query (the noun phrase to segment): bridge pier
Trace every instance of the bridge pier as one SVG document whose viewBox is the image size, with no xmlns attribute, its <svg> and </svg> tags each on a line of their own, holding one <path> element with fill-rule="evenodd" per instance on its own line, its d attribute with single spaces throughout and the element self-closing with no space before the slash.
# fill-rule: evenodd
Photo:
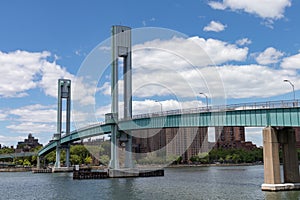
<svg viewBox="0 0 300 200">
<path fill-rule="evenodd" d="M 40 161 L 40 156 L 37 156 L 37 169 L 40 169 L 41 168 Z"/>
<path fill-rule="evenodd" d="M 65 165 L 66 167 L 70 167 L 70 146 L 69 143 L 65 149 L 66 151 L 66 160 Z"/>
<path fill-rule="evenodd" d="M 264 172 L 264 184 L 262 184 L 262 190 L 271 191 L 289 190 L 300 189 L 300 181 L 298 159 L 296 145 L 295 133 L 293 128 L 288 128 L 276 129 L 273 127 L 269 126 L 263 129 L 263 140 Z M 282 183 L 281 179 L 280 165 L 279 154 L 279 148 L 280 144 L 282 146 L 283 158 L 283 175 L 284 179 Z"/>
<path fill-rule="evenodd" d="M 55 168 L 59 168 L 61 166 L 60 162 L 61 148 L 60 149 L 59 145 L 57 145 L 56 150 L 56 161 L 54 166 Z"/>
<path fill-rule="evenodd" d="M 69 143 L 61 145 L 63 144 L 60 143 L 62 132 L 63 134 L 62 127 L 62 112 L 63 112 L 62 108 L 63 108 L 62 104 L 63 99 L 66 99 L 66 109 L 65 130 L 65 134 L 68 135 L 70 134 L 70 130 L 71 108 L 71 80 L 63 79 L 59 79 L 58 82 L 58 91 L 57 122 L 57 132 L 54 136 L 54 140 L 58 141 L 57 142 L 56 151 L 56 161 L 54 167 L 52 171 L 55 172 L 62 172 L 69 171 L 72 169 L 69 167 L 70 159 L 70 145 Z M 67 167 L 61 167 L 60 159 L 61 157 L 61 152 L 62 148 L 66 150 L 66 161 L 65 166 Z"/>
</svg>

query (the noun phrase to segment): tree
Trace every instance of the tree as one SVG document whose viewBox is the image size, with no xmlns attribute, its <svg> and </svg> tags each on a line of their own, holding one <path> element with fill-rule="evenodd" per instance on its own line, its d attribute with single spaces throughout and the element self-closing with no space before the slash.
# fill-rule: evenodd
<svg viewBox="0 0 300 200">
<path fill-rule="evenodd" d="M 92 157 L 91 156 L 87 156 L 84 160 L 84 163 L 87 164 L 91 164 L 92 162 Z"/>
</svg>

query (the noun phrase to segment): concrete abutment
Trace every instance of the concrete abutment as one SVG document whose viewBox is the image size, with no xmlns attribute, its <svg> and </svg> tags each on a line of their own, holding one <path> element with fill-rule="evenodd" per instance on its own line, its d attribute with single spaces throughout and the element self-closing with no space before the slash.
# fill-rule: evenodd
<svg viewBox="0 0 300 200">
<path fill-rule="evenodd" d="M 264 184 L 262 184 L 262 190 L 271 191 L 291 190 L 300 189 L 300 181 L 298 159 L 296 145 L 295 133 L 293 129 L 289 127 L 281 128 L 276 128 L 269 126 L 263 129 L 263 149 L 264 163 Z M 281 178 L 280 163 L 279 154 L 279 149 L 281 144 L 283 156 L 283 175 L 284 179 L 282 183 Z"/>
</svg>

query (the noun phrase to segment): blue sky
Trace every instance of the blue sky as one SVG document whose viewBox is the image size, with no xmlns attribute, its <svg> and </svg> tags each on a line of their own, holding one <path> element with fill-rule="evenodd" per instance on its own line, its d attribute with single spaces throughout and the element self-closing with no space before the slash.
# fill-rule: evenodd
<svg viewBox="0 0 300 200">
<path fill-rule="evenodd" d="M 299 76 L 300 62 L 300 32 L 299 16 L 300 2 L 288 0 L 273 0 L 271 4 L 266 0 L 225 0 L 221 1 L 213 0 L 181 1 L 177 0 L 151 1 L 66 1 L 33 1 L 9 0 L 11 1 L 0 1 L 0 68 L 1 75 L 0 86 L 0 145 L 14 145 L 31 133 L 45 144 L 52 136 L 56 129 L 56 82 L 58 78 L 69 78 L 75 81 L 78 76 L 78 70 L 87 56 L 98 44 L 110 37 L 111 26 L 118 24 L 138 28 L 156 27 L 180 32 L 186 36 L 182 39 L 171 38 L 164 40 L 149 41 L 148 45 L 168 49 L 172 48 L 186 57 L 194 50 L 191 45 L 191 41 L 200 45 L 215 64 L 224 88 L 224 96 L 227 104 L 262 101 L 287 100 L 292 98 L 291 86 L 282 81 L 287 78 L 294 83 L 297 97 L 300 86 Z M 161 101 L 164 110 L 177 109 L 179 104 L 183 108 L 205 106 L 205 98 L 198 96 L 183 98 L 189 96 L 182 91 L 182 84 L 175 82 L 173 77 L 179 72 L 181 66 L 175 61 L 171 67 L 177 71 L 164 80 L 164 88 L 158 85 L 135 90 L 134 113 L 155 112 L 160 111 L 160 106 L 156 101 Z M 109 111 L 110 106 L 109 93 L 109 76 L 102 78 L 97 87 L 97 93 L 93 90 L 84 88 L 83 93 L 76 98 L 95 105 L 95 111 L 99 121 L 103 120 L 103 114 Z M 135 84 L 143 84 L 148 77 L 144 74 L 151 74 L 150 66 L 144 58 L 149 57 L 165 66 L 171 61 L 157 53 L 147 54 L 140 50 L 133 56 L 136 60 L 137 67 L 143 63 L 145 71 L 139 69 L 135 72 L 137 78 Z M 261 129 L 257 128 L 247 129 L 247 138 L 261 146 Z M 158 71 L 150 78 L 159 83 L 168 72 L 168 66 L 165 70 Z M 211 100 L 215 96 L 206 87 L 195 86 L 195 90 L 206 92 Z M 137 43 L 135 47 L 146 48 L 146 43 Z M 190 77 L 190 84 L 196 86 L 195 77 Z M 194 57 L 196 63 L 200 66 L 201 62 Z"/>
</svg>

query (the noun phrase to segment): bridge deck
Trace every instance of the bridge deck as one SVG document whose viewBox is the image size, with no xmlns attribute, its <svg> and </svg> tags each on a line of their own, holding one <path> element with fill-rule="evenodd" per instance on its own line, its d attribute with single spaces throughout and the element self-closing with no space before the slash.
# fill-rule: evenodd
<svg viewBox="0 0 300 200">
<path fill-rule="evenodd" d="M 300 127 L 300 109 L 298 101 L 281 101 L 246 104 L 238 104 L 226 106 L 210 107 L 181 110 L 176 110 L 157 113 L 138 115 L 133 116 L 133 120 L 119 120 L 118 125 L 120 130 L 133 130 L 159 128 L 180 127 L 204 127 L 227 126 L 263 127 L 267 126 L 284 127 Z M 76 141 L 82 139 L 104 134 L 110 132 L 111 125 L 107 124 L 96 124 L 73 131 L 70 135 L 61 137 L 61 144 Z M 56 141 L 52 141 L 41 150 L 38 154 L 40 156 L 46 154 L 51 151 L 56 147 L 57 143 Z"/>
</svg>

